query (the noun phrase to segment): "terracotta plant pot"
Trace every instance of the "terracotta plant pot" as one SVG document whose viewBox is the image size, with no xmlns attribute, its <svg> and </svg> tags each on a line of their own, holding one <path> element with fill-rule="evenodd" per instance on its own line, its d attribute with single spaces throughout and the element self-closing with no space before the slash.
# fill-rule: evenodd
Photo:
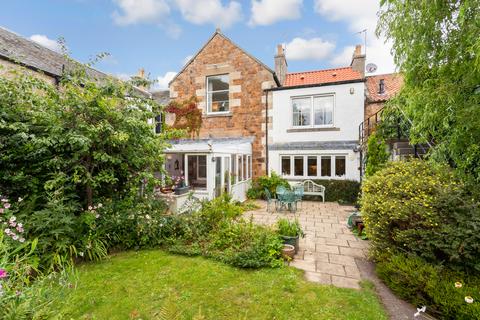
<svg viewBox="0 0 480 320">
<path fill-rule="evenodd" d="M 283 255 L 285 259 L 289 259 L 293 260 L 295 253 L 295 247 L 291 245 L 285 243 L 282 249 L 282 255 Z"/>
<path fill-rule="evenodd" d="M 281 235 L 281 237 L 283 241 L 284 244 L 288 244 L 294 246 L 295 248 L 295 253 L 297 253 L 299 249 L 299 236 L 294 237 L 290 236 L 287 236 Z"/>
</svg>

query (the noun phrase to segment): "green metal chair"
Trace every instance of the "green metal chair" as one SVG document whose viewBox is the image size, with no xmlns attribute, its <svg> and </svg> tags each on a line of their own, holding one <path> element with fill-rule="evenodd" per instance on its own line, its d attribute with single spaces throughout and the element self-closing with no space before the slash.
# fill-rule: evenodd
<svg viewBox="0 0 480 320">
<path fill-rule="evenodd" d="M 302 203 L 304 194 L 304 188 L 303 184 L 298 184 L 294 186 L 294 193 L 296 201 L 296 202 L 300 202 L 300 203 L 302 207 Z"/>
<path fill-rule="evenodd" d="M 270 212 L 270 205 L 273 203 L 275 206 L 275 211 L 277 208 L 277 199 L 273 198 L 270 192 L 267 188 L 264 189 L 265 197 L 265 198 L 267 202 L 267 212 Z"/>
</svg>

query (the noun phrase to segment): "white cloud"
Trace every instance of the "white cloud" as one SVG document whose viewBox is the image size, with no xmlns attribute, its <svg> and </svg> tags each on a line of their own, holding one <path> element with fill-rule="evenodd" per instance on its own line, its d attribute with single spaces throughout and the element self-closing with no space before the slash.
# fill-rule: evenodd
<svg viewBox="0 0 480 320">
<path fill-rule="evenodd" d="M 193 57 L 193 55 L 189 55 L 185 57 L 182 62 L 182 66 L 186 65 Z"/>
<path fill-rule="evenodd" d="M 163 76 L 158 76 L 152 88 L 152 90 L 155 90 L 168 89 L 168 85 L 171 80 L 176 76 L 177 72 L 169 71 L 170 72 L 166 72 Z"/>
<path fill-rule="evenodd" d="M 114 11 L 112 15 L 115 23 L 119 25 L 127 25 L 141 23 L 159 23 L 165 17 L 169 15 L 170 11 L 168 3 L 164 0 L 113 0 L 115 4 L 119 7 L 119 10 Z"/>
<path fill-rule="evenodd" d="M 61 53 L 62 50 L 62 46 L 56 41 L 48 38 L 47 36 L 39 34 L 35 34 L 35 35 L 30 36 L 30 40 L 31 40 L 51 50 Z"/>
<path fill-rule="evenodd" d="M 252 26 L 259 25 L 270 25 L 279 21 L 284 20 L 292 20 L 300 18 L 301 14 L 301 9 L 303 0 L 252 0 L 252 4 L 251 9 L 252 15 L 248 24 Z"/>
<path fill-rule="evenodd" d="M 201 1 L 195 0 L 174 0 L 179 9 L 184 19 L 194 24 L 198 24 L 199 25 L 208 23 L 213 24 L 217 27 L 227 28 L 242 19 L 242 9 L 240 3 L 236 1 L 230 1 L 225 7 L 220 0 L 205 0 Z"/>
<path fill-rule="evenodd" d="M 395 67 L 391 53 L 390 54 L 391 46 L 390 42 L 385 44 L 383 38 L 377 38 L 375 34 L 375 30 L 378 19 L 377 14 L 379 7 L 379 0 L 364 0 L 360 1 L 356 0 L 315 0 L 315 11 L 319 14 L 333 21 L 342 21 L 346 22 L 350 31 L 354 33 L 367 29 L 367 63 L 375 63 L 378 67 L 376 74 L 393 72 Z M 330 62 L 334 65 L 350 65 L 354 47 L 350 45 L 345 47 L 339 52 L 335 56 Z M 358 34 L 358 44 L 364 44 L 364 38 L 363 34 Z"/>
<path fill-rule="evenodd" d="M 305 39 L 296 37 L 290 42 L 286 44 L 286 56 L 287 60 L 320 60 L 324 59 L 330 55 L 333 51 L 335 47 L 335 44 L 318 38 Z"/>
</svg>

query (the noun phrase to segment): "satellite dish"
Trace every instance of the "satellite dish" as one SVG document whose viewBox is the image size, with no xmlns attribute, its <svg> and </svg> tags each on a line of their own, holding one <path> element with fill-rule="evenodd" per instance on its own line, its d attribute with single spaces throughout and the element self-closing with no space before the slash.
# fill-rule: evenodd
<svg viewBox="0 0 480 320">
<path fill-rule="evenodd" d="M 368 65 L 367 63 L 366 70 L 368 73 L 372 73 L 376 71 L 377 69 L 377 65 L 373 63 L 369 63 Z"/>
</svg>

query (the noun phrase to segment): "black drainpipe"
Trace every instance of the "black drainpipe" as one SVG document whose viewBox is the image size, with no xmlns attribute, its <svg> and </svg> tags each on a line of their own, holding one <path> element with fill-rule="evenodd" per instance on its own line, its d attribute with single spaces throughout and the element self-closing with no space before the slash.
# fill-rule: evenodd
<svg viewBox="0 0 480 320">
<path fill-rule="evenodd" d="M 269 176 L 269 157 L 268 138 L 268 90 L 264 90 L 265 96 L 266 94 L 265 111 L 266 116 L 265 118 L 265 122 L 266 128 L 265 130 L 266 134 L 265 139 L 266 163 L 266 175 Z"/>
</svg>

